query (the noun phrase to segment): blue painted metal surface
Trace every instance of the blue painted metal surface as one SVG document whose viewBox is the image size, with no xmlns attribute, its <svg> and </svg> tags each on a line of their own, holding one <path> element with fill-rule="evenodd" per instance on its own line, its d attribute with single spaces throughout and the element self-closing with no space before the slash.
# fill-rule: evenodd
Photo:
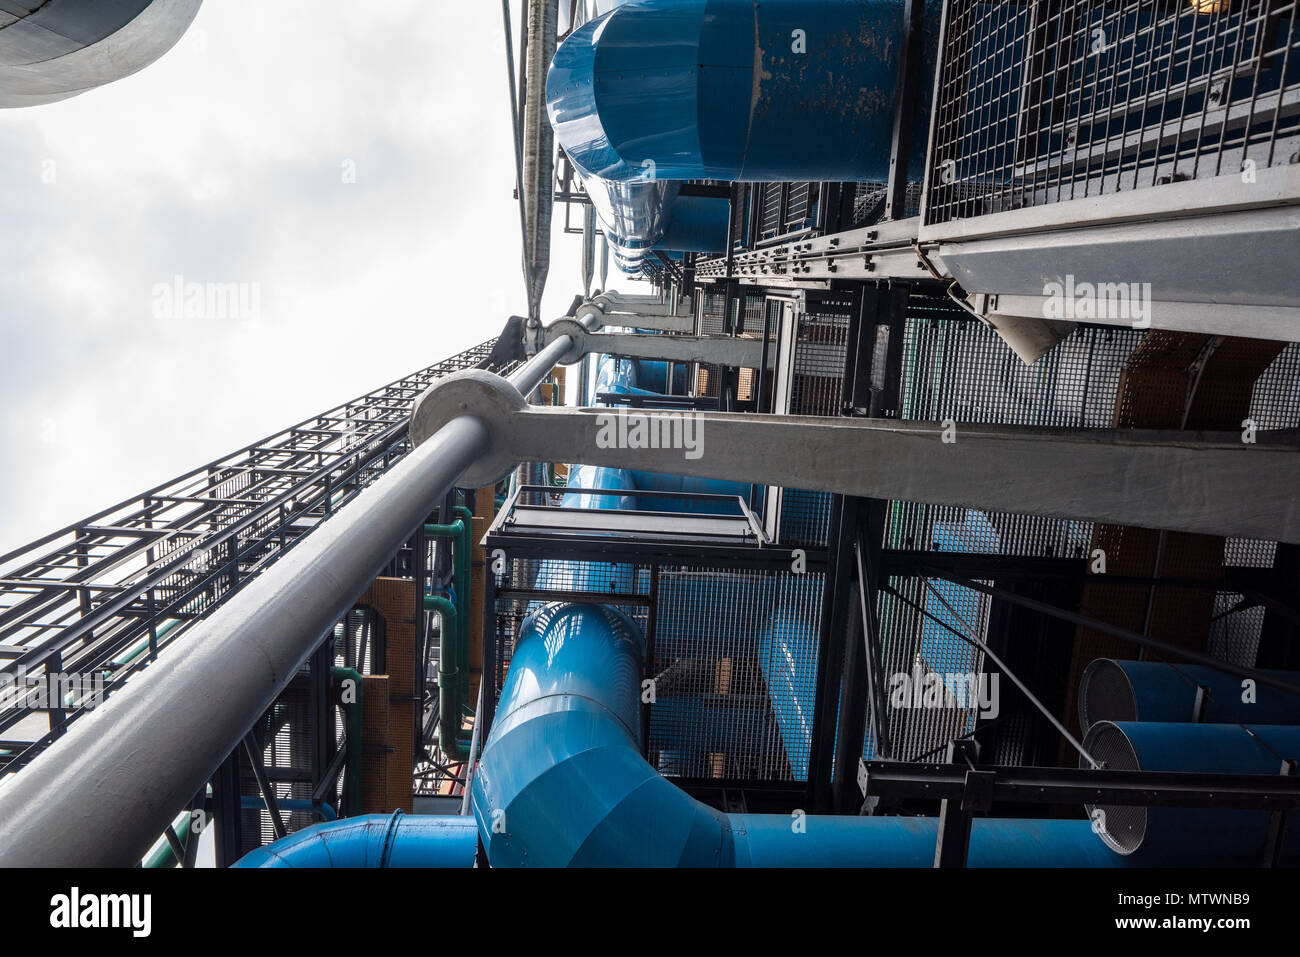
<svg viewBox="0 0 1300 957">
<path fill-rule="evenodd" d="M 1188 722 L 1193 720 L 1198 686 L 1205 686 L 1210 693 L 1202 719 L 1203 723 L 1300 724 L 1300 697 L 1272 687 L 1255 684 L 1249 693 L 1249 702 L 1241 679 L 1206 667 L 1162 662 L 1098 659 L 1088 666 L 1081 681 L 1080 710 L 1081 723 L 1084 727 L 1096 721 Z M 1264 671 L 1268 675 L 1297 684 L 1300 674 L 1290 671 Z M 1101 701 L 1102 694 L 1088 694 L 1094 687 L 1093 682 L 1104 684 L 1106 702 Z M 1126 691 L 1127 701 L 1117 699 L 1120 690 Z"/>
<path fill-rule="evenodd" d="M 280 798 L 277 802 L 278 807 L 281 812 L 299 812 L 317 814 L 325 821 L 332 821 L 337 819 L 338 815 L 332 806 L 324 802 L 299 799 L 290 799 Z M 246 809 L 255 810 L 265 809 L 265 800 L 261 796 L 243 795 L 241 799 L 241 807 Z"/>
<path fill-rule="evenodd" d="M 764 0 L 632 0 L 577 30 L 558 48 L 547 83 L 548 106 L 553 126 L 569 157 L 583 172 L 611 182 L 692 180 L 879 180 L 887 177 L 903 20 L 903 0 Z M 923 128 L 925 107 L 920 107 L 915 121 Z"/>
<path fill-rule="evenodd" d="M 477 847 L 478 829 L 470 816 L 406 815 L 398 811 L 390 815 L 374 814 L 323 823 L 298 831 L 275 843 L 252 851 L 232 866 L 243 868 L 414 868 L 452 868 L 473 866 Z"/>
<path fill-rule="evenodd" d="M 528 619 L 522 630 L 473 787 L 473 807 L 492 866 L 873 866 L 928 866 L 933 862 L 935 822 L 916 819 L 723 814 L 692 799 L 649 766 L 640 755 L 639 699 L 643 638 L 631 620 L 604 606 L 549 605 Z M 1084 821 L 979 820 L 973 829 L 971 861 L 974 865 L 1093 866 L 1124 864 L 1124 859 L 1106 850 Z"/>
<path fill-rule="evenodd" d="M 626 271 L 638 270 L 647 250 L 725 252 L 728 207 L 725 201 L 679 197 L 680 181 L 887 180 L 903 23 L 903 0 L 646 0 L 629 0 L 574 32 L 558 49 L 547 82 L 548 111 L 557 136 L 583 180 L 612 243 L 617 264 Z M 921 178 L 929 120 L 929 90 L 922 91 L 914 117 L 909 176 Z M 929 17 L 925 42 L 925 75 L 932 75 L 937 58 L 937 17 Z"/>
<path fill-rule="evenodd" d="M 1279 774 L 1283 758 L 1300 758 L 1300 727 L 1257 724 L 1248 730 L 1240 725 L 1104 721 L 1095 723 L 1084 739 L 1084 747 L 1093 753 L 1099 737 L 1121 732 L 1137 758 L 1137 767 L 1143 770 L 1213 773 Z M 1263 810 L 1247 810 L 1153 807 L 1145 811 L 1145 825 L 1136 842 L 1139 846 L 1128 855 L 1139 866 L 1209 865 L 1214 866 L 1260 866 L 1265 852 L 1270 813 Z M 1284 846 L 1284 863 L 1300 865 L 1300 829 L 1288 828 Z M 1115 748 L 1107 745 L 1104 755 L 1114 768 L 1128 769 L 1114 760 Z"/>
</svg>

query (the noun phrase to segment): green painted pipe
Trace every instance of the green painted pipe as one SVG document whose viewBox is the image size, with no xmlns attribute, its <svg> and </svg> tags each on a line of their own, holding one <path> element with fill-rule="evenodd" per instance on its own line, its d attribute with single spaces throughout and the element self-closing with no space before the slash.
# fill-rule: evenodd
<svg viewBox="0 0 1300 957">
<path fill-rule="evenodd" d="M 442 637 L 439 661 L 438 685 L 439 689 L 439 745 L 447 756 L 456 760 L 465 760 L 467 756 L 456 737 L 460 722 L 456 718 L 460 715 L 463 700 L 460 678 L 460 664 L 458 656 L 458 613 L 455 605 L 444 596 L 424 596 L 424 608 L 441 616 L 442 624 L 441 631 Z"/>
<path fill-rule="evenodd" d="M 171 868 L 182 862 L 177 859 L 169 841 L 164 840 L 160 847 L 144 861 L 143 866 L 149 869 L 164 869 Z M 172 826 L 179 840 L 184 847 L 190 835 L 192 811 L 187 809 L 175 819 Z"/>
<path fill-rule="evenodd" d="M 346 731 L 346 784 L 342 804 L 344 815 L 360 814 L 362 799 L 363 735 L 363 707 L 364 691 L 363 676 L 353 668 L 335 666 L 330 669 L 331 680 L 353 680 L 356 691 L 355 701 L 343 704 L 347 712 Z"/>
<path fill-rule="evenodd" d="M 462 761 L 467 759 L 469 753 L 457 736 L 468 692 L 469 616 L 471 587 L 472 512 L 461 504 L 453 509 L 461 517 L 449 524 L 426 524 L 423 529 L 428 537 L 453 539 L 453 581 L 456 593 L 456 606 L 440 596 L 425 596 L 425 607 L 443 615 L 442 641 L 439 670 L 440 747 L 449 758 Z M 451 627 L 447 627 L 450 617 Z"/>
<path fill-rule="evenodd" d="M 462 504 L 455 506 L 453 510 L 460 516 L 465 529 L 464 536 L 463 558 L 461 565 L 462 578 L 456 582 L 456 593 L 459 606 L 458 611 L 460 650 L 459 660 L 461 668 L 462 703 L 468 708 L 468 697 L 471 633 L 472 584 L 473 512 Z"/>
</svg>

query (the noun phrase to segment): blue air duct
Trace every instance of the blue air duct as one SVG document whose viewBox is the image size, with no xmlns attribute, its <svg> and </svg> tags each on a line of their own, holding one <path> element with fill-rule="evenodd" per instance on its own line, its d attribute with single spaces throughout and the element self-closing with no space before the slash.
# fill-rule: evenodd
<svg viewBox="0 0 1300 957">
<path fill-rule="evenodd" d="M 936 823 L 931 819 L 724 814 L 694 800 L 656 772 L 640 755 L 642 636 L 630 619 L 604 606 L 548 605 L 529 618 L 522 628 L 473 787 L 473 808 L 492 866 L 929 866 L 933 860 Z M 973 826 L 970 856 L 972 866 L 1116 866 L 1125 860 L 1102 846 L 1086 821 L 980 819 Z"/>
<path fill-rule="evenodd" d="M 1128 661 L 1103 658 L 1095 660 L 1086 668 L 1080 681 L 1079 698 L 1080 725 L 1085 730 L 1098 721 L 1133 722 L 1194 722 L 1198 686 L 1210 691 L 1201 718 L 1202 723 L 1300 724 L 1300 697 L 1275 688 L 1251 682 L 1249 689 L 1241 679 L 1207 667 L 1148 661 Z M 1289 671 L 1264 671 L 1268 675 L 1293 683 L 1300 683 L 1300 673 Z"/>
<path fill-rule="evenodd" d="M 470 816 L 406 815 L 399 810 L 390 815 L 378 814 L 347 818 L 315 825 L 298 831 L 275 843 L 252 851 L 232 866 L 243 868 L 456 868 L 473 866 L 477 848 L 478 830 Z"/>
<path fill-rule="evenodd" d="M 548 110 L 558 138 L 573 163 L 585 173 L 618 183 L 717 179 L 729 181 L 884 180 L 888 176 L 904 9 L 903 0 L 692 0 L 632 0 L 579 28 L 558 48 L 547 81 Z M 927 119 L 924 105 L 913 119 L 918 160 L 923 154 Z M 931 63 L 937 52 L 937 31 L 925 43 Z"/>
<path fill-rule="evenodd" d="M 765 181 L 884 181 L 888 176 L 900 48 L 904 37 L 903 0 L 696 0 L 628 0 L 576 30 L 557 50 L 547 82 L 548 110 L 556 135 L 585 184 L 623 269 L 635 272 L 648 250 L 725 252 L 728 204 L 721 199 L 706 205 L 679 195 L 682 180 Z M 929 121 L 928 100 L 922 96 L 914 117 L 910 175 L 920 178 Z M 928 18 L 923 75 L 932 75 L 937 56 L 937 17 Z"/>
<path fill-rule="evenodd" d="M 1222 725 L 1100 721 L 1092 725 L 1084 739 L 1084 748 L 1110 769 L 1212 773 L 1279 774 L 1283 758 L 1300 759 L 1300 728 L 1289 726 L 1260 726 Z M 1262 810 L 1154 807 L 1087 806 L 1088 814 L 1098 824 L 1105 844 L 1129 858 L 1136 866 L 1258 866 L 1263 863 L 1270 822 L 1270 812 Z M 1283 849 L 1283 863 L 1300 864 L 1300 828 L 1288 827 Z"/>
</svg>

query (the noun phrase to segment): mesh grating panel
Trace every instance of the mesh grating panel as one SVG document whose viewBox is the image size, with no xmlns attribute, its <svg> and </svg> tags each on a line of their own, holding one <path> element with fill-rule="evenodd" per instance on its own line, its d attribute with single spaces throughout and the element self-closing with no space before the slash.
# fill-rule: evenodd
<svg viewBox="0 0 1300 957">
<path fill-rule="evenodd" d="M 1300 29 L 1295 0 L 1187 0 L 1131 0 L 1106 4 L 1090 0 L 1043 0 L 1021 3 L 950 0 L 945 58 L 941 67 L 927 221 L 932 223 L 1120 191 L 1295 162 L 1300 143 Z"/>
<path fill-rule="evenodd" d="M 1145 836 L 1147 821 L 1147 809 L 1142 807 L 1084 805 L 1089 817 L 1100 825 L 1102 839 L 1115 850 L 1123 854 L 1130 854 L 1140 847 Z M 1110 723 L 1094 725 L 1083 742 L 1085 749 L 1106 768 L 1113 770 L 1141 770 L 1138 758 L 1130 742 L 1120 729 Z M 1087 764 L 1081 757 L 1080 766 Z"/>
<path fill-rule="evenodd" d="M 821 582 L 819 576 L 797 581 L 790 574 L 663 568 L 660 573 L 653 669 L 656 680 L 656 700 L 651 709 L 650 758 L 663 773 L 676 776 L 768 780 L 806 779 L 810 730 L 801 719 L 811 709 L 818 642 Z"/>
<path fill-rule="evenodd" d="M 1109 659 L 1097 659 L 1086 668 L 1080 681 L 1079 696 L 1079 708 L 1080 726 L 1085 731 L 1098 721 L 1132 721 L 1136 719 L 1136 704 L 1132 686 L 1124 670 Z"/>
<path fill-rule="evenodd" d="M 1208 641 L 1208 653 L 1213 657 L 1244 667 L 1255 667 L 1265 618 L 1265 608 L 1256 604 L 1238 609 L 1244 598 L 1240 593 L 1225 593 L 1216 594 Z"/>
<path fill-rule="evenodd" d="M 910 605 L 887 593 L 878 599 L 882 641 L 882 666 L 887 684 L 886 717 L 895 754 L 908 762 L 936 757 L 950 740 L 970 734 L 975 728 L 978 711 L 978 697 L 943 696 L 929 701 L 925 696 L 926 683 L 957 676 L 978 676 L 983 670 L 983 653 L 955 636 Z M 892 579 L 890 585 L 935 618 L 961 633 L 982 636 L 986 629 L 989 599 L 981 594 L 943 582 L 931 582 L 922 578 Z M 869 726 L 863 755 L 868 758 L 875 756 L 875 744 Z"/>
</svg>

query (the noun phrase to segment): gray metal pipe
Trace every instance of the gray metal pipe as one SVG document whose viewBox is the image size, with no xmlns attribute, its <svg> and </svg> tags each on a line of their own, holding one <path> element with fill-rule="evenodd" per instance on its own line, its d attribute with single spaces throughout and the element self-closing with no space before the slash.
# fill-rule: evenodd
<svg viewBox="0 0 1300 957">
<path fill-rule="evenodd" d="M 528 19 L 523 116 L 522 196 L 526 221 L 526 247 L 524 251 L 530 283 L 529 296 L 529 320 L 537 321 L 550 263 L 550 239 L 553 202 L 554 158 L 554 134 L 546 112 L 546 76 L 557 47 L 558 0 L 530 0 L 527 13 Z"/>
<path fill-rule="evenodd" d="M 452 420 L 235 596 L 108 701 L 73 724 L 67 733 L 0 789 L 0 866 L 130 866 L 136 863 L 275 699 L 325 635 L 463 474 L 491 445 L 488 430 L 480 419 L 465 414 Z M 508 380 L 525 395 L 532 391 L 571 344 L 558 340 L 519 369 Z"/>
</svg>

